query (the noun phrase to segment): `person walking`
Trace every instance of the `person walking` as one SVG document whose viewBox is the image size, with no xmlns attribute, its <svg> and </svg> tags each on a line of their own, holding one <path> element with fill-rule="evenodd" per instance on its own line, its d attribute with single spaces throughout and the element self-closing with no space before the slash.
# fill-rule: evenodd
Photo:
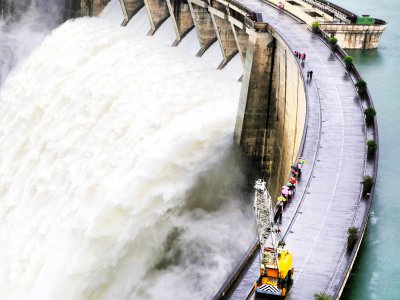
<svg viewBox="0 0 400 300">
<path fill-rule="evenodd" d="M 310 75 L 310 71 L 307 71 L 307 81 L 309 79 Z"/>
<path fill-rule="evenodd" d="M 312 69 L 309 74 L 309 79 L 312 80 L 313 73 Z"/>
<path fill-rule="evenodd" d="M 301 59 L 303 63 L 304 62 L 306 58 L 306 53 L 302 53 L 301 55 Z"/>
</svg>

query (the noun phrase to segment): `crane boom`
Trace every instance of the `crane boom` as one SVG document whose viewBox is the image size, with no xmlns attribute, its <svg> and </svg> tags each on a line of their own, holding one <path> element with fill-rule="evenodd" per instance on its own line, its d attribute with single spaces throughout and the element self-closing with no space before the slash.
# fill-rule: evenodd
<svg viewBox="0 0 400 300">
<path fill-rule="evenodd" d="M 275 241 L 274 234 L 270 235 L 273 231 L 274 225 L 274 216 L 272 206 L 272 200 L 270 195 L 266 187 L 266 182 L 261 179 L 256 181 L 255 187 L 255 191 L 254 208 L 256 217 L 257 227 L 259 237 L 259 241 L 262 249 L 264 246 L 275 247 Z"/>
<path fill-rule="evenodd" d="M 292 266 L 292 253 L 288 251 L 283 241 L 280 241 L 280 232 L 278 226 L 274 224 L 274 214 L 271 197 L 268 192 L 265 180 L 259 179 L 254 185 L 255 190 L 254 207 L 256 218 L 258 235 L 260 244 L 260 254 L 261 258 L 260 271 L 260 276 L 254 286 L 256 297 L 262 297 L 285 299 L 286 295 L 292 284 L 292 277 L 294 270 Z"/>
</svg>

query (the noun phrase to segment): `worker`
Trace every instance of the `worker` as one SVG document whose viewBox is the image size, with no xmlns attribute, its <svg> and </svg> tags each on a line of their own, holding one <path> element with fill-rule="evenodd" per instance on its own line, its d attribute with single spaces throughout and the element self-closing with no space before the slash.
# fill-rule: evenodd
<svg viewBox="0 0 400 300">
<path fill-rule="evenodd" d="M 280 224 L 282 224 L 282 217 L 284 206 L 284 202 L 279 202 L 277 209 L 277 219 Z"/>
</svg>

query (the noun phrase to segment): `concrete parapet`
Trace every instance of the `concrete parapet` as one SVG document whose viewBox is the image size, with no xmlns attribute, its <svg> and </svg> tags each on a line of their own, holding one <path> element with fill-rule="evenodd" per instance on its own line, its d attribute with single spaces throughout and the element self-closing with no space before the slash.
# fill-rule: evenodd
<svg viewBox="0 0 400 300">
<path fill-rule="evenodd" d="M 142 0 L 120 0 L 120 2 L 122 10 L 124 17 L 124 19 L 121 25 L 124 26 L 126 26 L 130 20 L 144 5 L 144 1 Z"/>
<path fill-rule="evenodd" d="M 217 40 L 217 36 L 213 22 L 210 14 L 208 10 L 208 3 L 198 0 L 189 0 L 188 3 L 192 16 L 195 26 L 198 38 L 201 48 L 197 54 L 197 56 L 202 56 L 207 49 Z"/>
<path fill-rule="evenodd" d="M 192 17 L 187 0 L 166 0 L 169 12 L 172 18 L 172 21 L 177 38 L 173 44 L 173 46 L 177 46 L 184 36 L 192 29 L 194 25 Z"/>
<path fill-rule="evenodd" d="M 169 16 L 169 11 L 168 6 L 165 0 L 144 0 L 144 3 L 149 17 L 151 28 L 148 34 L 149 35 L 153 35 L 155 32 L 161 25 Z"/>
<path fill-rule="evenodd" d="M 218 67 L 218 69 L 222 69 L 238 52 L 238 48 L 234 34 L 226 12 L 225 13 L 226 7 L 218 2 L 214 4 L 218 7 L 213 7 L 209 6 L 208 9 L 210 11 L 212 20 L 215 27 L 215 32 L 216 30 L 218 40 L 220 45 L 223 57 L 223 60 Z"/>
</svg>

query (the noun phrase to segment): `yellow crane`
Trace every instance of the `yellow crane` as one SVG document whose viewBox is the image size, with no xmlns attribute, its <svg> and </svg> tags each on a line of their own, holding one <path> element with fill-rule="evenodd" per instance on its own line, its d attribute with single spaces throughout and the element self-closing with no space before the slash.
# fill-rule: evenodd
<svg viewBox="0 0 400 300">
<path fill-rule="evenodd" d="M 281 238 L 279 227 L 274 222 L 274 215 L 271 198 L 267 190 L 265 181 L 261 179 L 256 181 L 255 188 L 254 211 L 255 209 L 260 246 L 260 275 L 254 286 L 256 299 L 285 299 L 288 292 L 293 282 L 292 278 L 294 270 L 292 263 L 292 253 L 287 248 L 285 243 Z"/>
</svg>

